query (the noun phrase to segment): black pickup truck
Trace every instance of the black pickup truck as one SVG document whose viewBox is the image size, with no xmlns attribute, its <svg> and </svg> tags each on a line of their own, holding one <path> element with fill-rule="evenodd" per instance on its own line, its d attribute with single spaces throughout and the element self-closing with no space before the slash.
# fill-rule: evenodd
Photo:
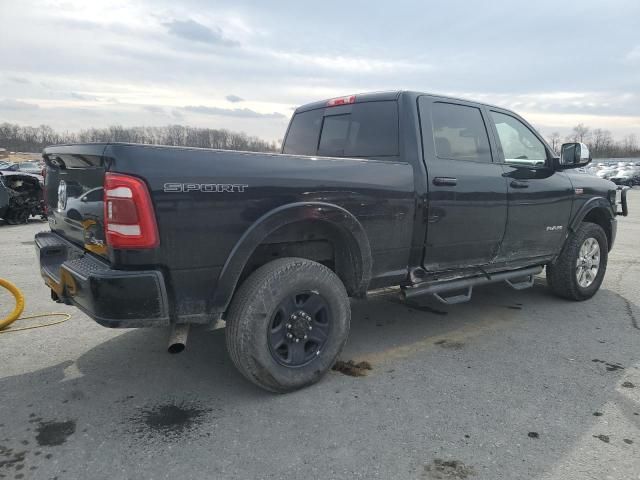
<svg viewBox="0 0 640 480">
<path fill-rule="evenodd" d="M 234 364 L 249 380 L 275 393 L 289 391 L 314 383 L 332 366 L 347 338 L 350 321 L 350 296 L 365 297 L 371 289 L 400 285 L 403 296 L 431 295 L 448 304 L 469 300 L 474 286 L 500 280 L 517 289 L 529 287 L 544 267 L 551 291 L 572 300 L 587 300 L 600 288 L 616 233 L 617 193 L 615 184 L 576 170 L 591 160 L 584 144 L 564 144 L 559 157 L 527 122 L 509 110 L 469 101 L 406 91 L 355 95 L 302 106 L 295 111 L 279 154 L 257 153 L 114 143 L 53 146 L 45 149 L 46 172 L 45 193 L 51 231 L 35 236 L 42 274 L 54 300 L 74 304 L 102 325 L 110 327 L 173 326 L 173 348 L 183 346 L 188 325 L 226 323 L 227 348 Z M 626 215 L 625 192 L 620 193 L 622 209 Z"/>
</svg>

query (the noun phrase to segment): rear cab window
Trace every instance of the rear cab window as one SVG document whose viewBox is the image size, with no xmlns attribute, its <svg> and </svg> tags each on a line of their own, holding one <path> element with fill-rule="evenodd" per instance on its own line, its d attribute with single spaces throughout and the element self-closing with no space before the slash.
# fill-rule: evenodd
<svg viewBox="0 0 640 480">
<path fill-rule="evenodd" d="M 283 153 L 290 154 L 344 157 L 368 157 L 381 158 L 390 157 L 395 161 L 399 155 L 398 110 L 397 101 L 386 101 L 361 102 L 346 106 L 322 108 L 294 114 L 283 148 Z"/>
<path fill-rule="evenodd" d="M 318 109 L 297 113 L 292 120 L 284 144 L 283 153 L 298 155 L 315 155 L 317 152 L 317 145 L 323 118 L 323 109 Z"/>
</svg>

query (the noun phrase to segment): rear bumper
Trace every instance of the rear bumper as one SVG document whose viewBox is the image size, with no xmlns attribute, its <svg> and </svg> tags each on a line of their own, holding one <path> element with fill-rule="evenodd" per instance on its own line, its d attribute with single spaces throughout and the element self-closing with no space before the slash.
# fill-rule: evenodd
<svg viewBox="0 0 640 480">
<path fill-rule="evenodd" d="M 134 271 L 113 270 L 109 264 L 78 247 L 52 232 L 41 232 L 36 235 L 35 243 L 40 265 L 41 274 L 46 283 L 60 300 L 66 303 L 75 305 L 101 325 L 113 328 L 122 328 L 160 326 L 169 326 L 169 315 L 168 300 L 163 273 L 157 270 Z"/>
</svg>

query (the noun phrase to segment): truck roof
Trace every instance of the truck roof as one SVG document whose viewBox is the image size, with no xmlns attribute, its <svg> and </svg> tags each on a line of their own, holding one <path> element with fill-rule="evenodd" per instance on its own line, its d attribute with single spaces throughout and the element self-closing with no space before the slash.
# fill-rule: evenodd
<svg viewBox="0 0 640 480">
<path fill-rule="evenodd" d="M 405 90 L 397 90 L 393 91 L 387 91 L 367 92 L 348 95 L 344 97 L 346 99 L 351 97 L 355 97 L 354 101 L 349 103 L 356 103 L 376 101 L 383 101 L 396 100 L 403 94 L 411 95 L 416 97 L 426 95 L 445 99 L 469 102 L 483 105 L 494 108 L 499 108 L 505 110 L 509 110 L 502 107 L 471 99 L 467 99 L 440 94 Z M 295 113 L 326 107 L 328 102 L 334 99 L 327 99 L 302 105 L 296 108 Z"/>
</svg>

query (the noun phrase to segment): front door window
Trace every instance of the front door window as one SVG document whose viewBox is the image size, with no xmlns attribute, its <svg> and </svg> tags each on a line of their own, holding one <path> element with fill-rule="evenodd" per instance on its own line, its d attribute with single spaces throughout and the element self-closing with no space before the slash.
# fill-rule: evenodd
<svg viewBox="0 0 640 480">
<path fill-rule="evenodd" d="M 544 166 L 546 162 L 547 158 L 546 150 L 543 144 L 531 131 L 528 127 L 514 117 L 504 114 L 492 111 L 491 113 L 498 135 L 506 163 L 517 165 L 538 166 Z"/>
</svg>

